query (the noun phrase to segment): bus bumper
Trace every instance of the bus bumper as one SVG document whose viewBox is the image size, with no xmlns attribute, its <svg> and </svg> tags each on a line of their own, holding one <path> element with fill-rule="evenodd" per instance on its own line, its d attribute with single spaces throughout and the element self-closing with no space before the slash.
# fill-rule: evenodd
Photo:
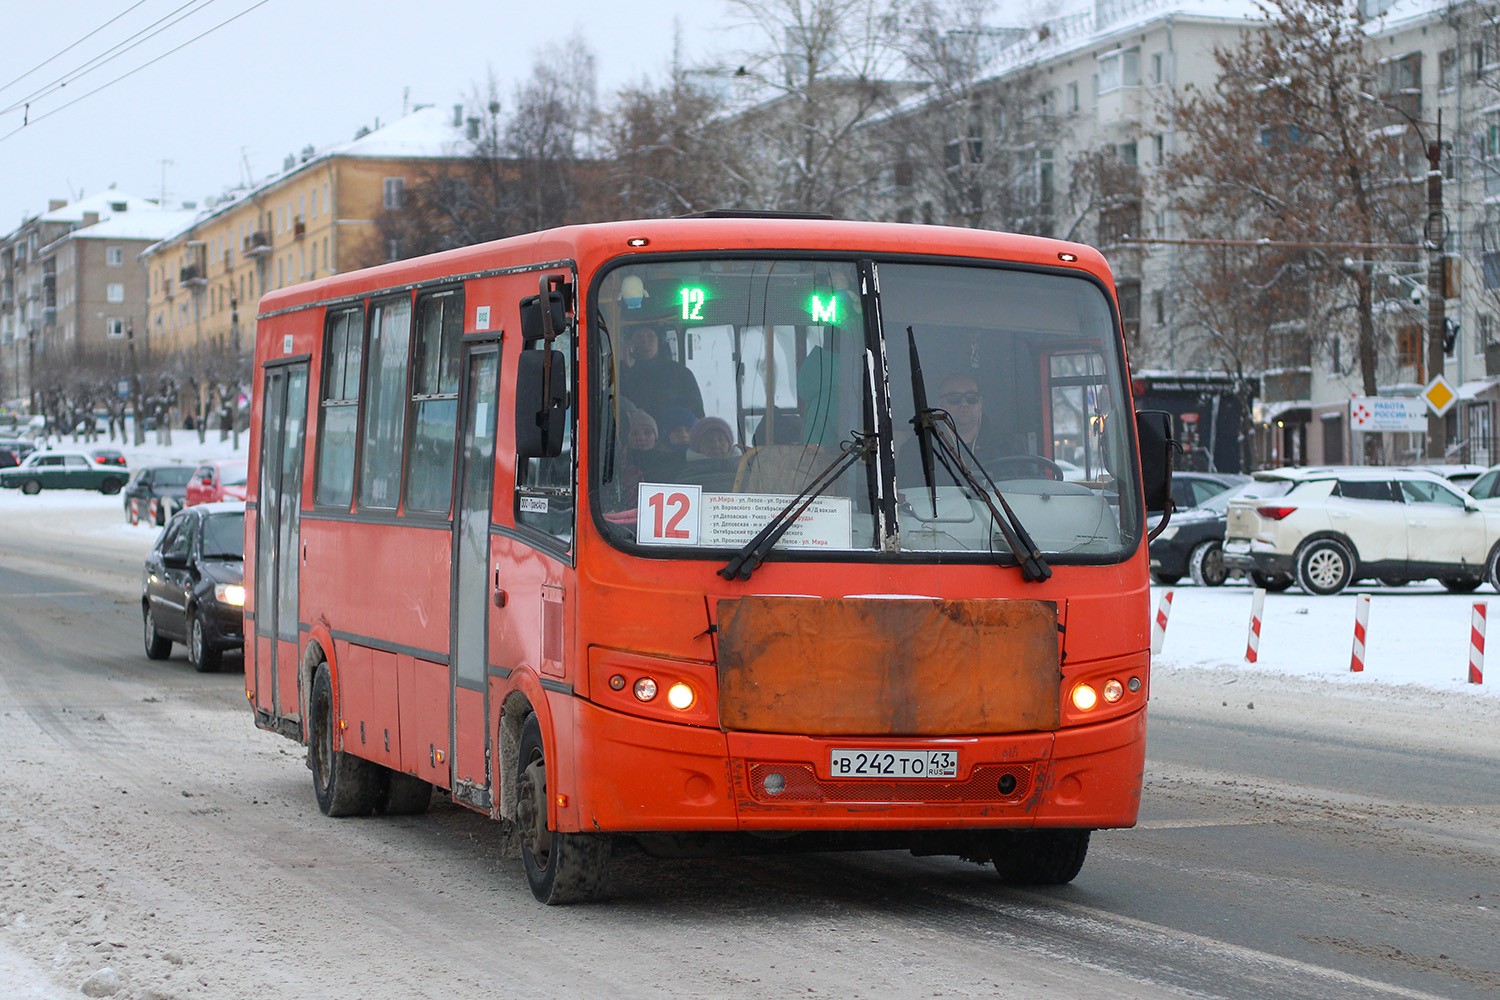
<svg viewBox="0 0 1500 1000">
<path fill-rule="evenodd" d="M 942 740 L 818 738 L 714 730 L 642 719 L 579 700 L 575 706 L 579 753 L 575 778 L 574 810 L 560 811 L 562 829 L 588 832 L 890 830 L 1057 827 L 1110 828 L 1133 826 L 1138 814 L 1145 750 L 1145 710 L 1103 723 L 1057 731 Z M 833 749 L 958 750 L 959 765 L 956 779 L 833 779 L 829 768 Z"/>
</svg>

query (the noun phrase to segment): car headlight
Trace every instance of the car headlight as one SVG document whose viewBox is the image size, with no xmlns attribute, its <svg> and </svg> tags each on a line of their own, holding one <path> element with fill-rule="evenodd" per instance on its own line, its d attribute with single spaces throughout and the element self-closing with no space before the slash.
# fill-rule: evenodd
<svg viewBox="0 0 1500 1000">
<path fill-rule="evenodd" d="M 243 607 L 245 600 L 245 590 L 242 585 L 226 584 L 216 584 L 214 588 L 215 598 L 221 603 L 238 607 Z"/>
</svg>

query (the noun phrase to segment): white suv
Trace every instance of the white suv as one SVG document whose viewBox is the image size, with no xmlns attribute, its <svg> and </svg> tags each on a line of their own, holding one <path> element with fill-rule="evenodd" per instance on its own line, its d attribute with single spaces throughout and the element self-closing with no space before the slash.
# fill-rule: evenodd
<svg viewBox="0 0 1500 1000">
<path fill-rule="evenodd" d="M 1229 501 L 1223 556 L 1224 566 L 1255 572 L 1274 591 L 1296 583 L 1310 594 L 1336 594 L 1358 580 L 1372 578 L 1392 586 L 1435 576 L 1450 592 L 1468 593 L 1487 580 L 1500 591 L 1500 509 L 1479 504 L 1436 475 L 1420 471 L 1371 467 L 1315 467 L 1282 469 L 1255 474 L 1257 480 L 1287 484 L 1278 497 Z"/>
</svg>

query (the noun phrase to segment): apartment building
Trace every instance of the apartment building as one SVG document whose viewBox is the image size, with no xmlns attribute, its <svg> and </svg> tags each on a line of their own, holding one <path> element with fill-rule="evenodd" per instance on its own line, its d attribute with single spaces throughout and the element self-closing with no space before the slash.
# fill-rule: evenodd
<svg viewBox="0 0 1500 1000">
<path fill-rule="evenodd" d="M 157 202 L 111 190 L 73 201 L 51 200 L 47 212 L 28 219 L 0 241 L 0 406 L 27 407 L 36 373 L 96 368 L 100 373 L 124 372 L 129 333 L 146 327 L 146 277 L 137 260 L 139 253 L 188 221 L 194 213 L 163 209 Z"/>
<path fill-rule="evenodd" d="M 191 222 L 148 248 L 141 256 L 147 287 L 147 325 L 153 352 L 189 357 L 242 356 L 251 348 L 256 302 L 265 291 L 363 266 L 384 257 L 375 222 L 383 210 L 400 208 L 406 191 L 433 162 L 462 155 L 463 128 L 456 114 L 428 107 L 320 153 L 310 148 L 285 162 L 283 171 L 248 190 L 234 192 L 203 209 Z"/>
</svg>

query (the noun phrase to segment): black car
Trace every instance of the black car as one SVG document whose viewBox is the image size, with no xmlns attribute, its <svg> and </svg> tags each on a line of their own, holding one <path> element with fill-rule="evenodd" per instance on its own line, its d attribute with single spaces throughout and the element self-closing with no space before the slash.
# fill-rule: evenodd
<svg viewBox="0 0 1500 1000">
<path fill-rule="evenodd" d="M 155 465 L 140 467 L 134 471 L 123 492 L 125 515 L 131 523 L 151 519 L 152 501 L 156 501 L 154 524 L 165 525 L 170 514 L 183 507 L 186 485 L 192 474 L 194 467 L 186 465 Z"/>
<path fill-rule="evenodd" d="M 147 557 L 144 565 L 142 602 L 145 653 L 153 660 L 169 657 L 173 640 L 187 644 L 189 658 L 197 670 L 205 672 L 217 669 L 225 651 L 243 648 L 243 554 L 245 503 L 225 502 L 186 507 L 171 519 Z"/>
<path fill-rule="evenodd" d="M 1252 498 L 1280 495 L 1288 488 L 1285 483 L 1254 481 L 1245 481 L 1213 496 L 1197 506 L 1174 513 L 1168 526 L 1149 546 L 1151 578 L 1158 584 L 1171 586 L 1187 575 L 1199 586 L 1220 586 L 1229 578 L 1230 572 L 1222 563 L 1222 544 L 1225 536 L 1228 502 L 1235 497 Z M 1256 585 L 1274 592 L 1287 589 L 1293 583 L 1290 577 L 1271 576 L 1252 570 L 1251 575 Z"/>
<path fill-rule="evenodd" d="M 0 468 L 15 467 L 27 458 L 36 448 L 35 442 L 22 439 L 0 439 Z"/>
</svg>

